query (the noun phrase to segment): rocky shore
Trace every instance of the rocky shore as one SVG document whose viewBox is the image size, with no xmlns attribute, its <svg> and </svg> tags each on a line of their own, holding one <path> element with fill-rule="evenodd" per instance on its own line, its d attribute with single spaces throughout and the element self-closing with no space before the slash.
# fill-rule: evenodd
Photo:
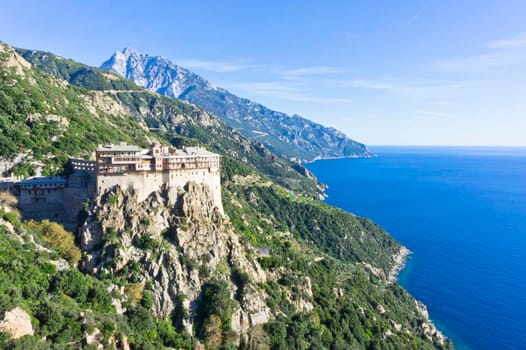
<svg viewBox="0 0 526 350">
<path fill-rule="evenodd" d="M 444 344 L 447 338 L 438 330 L 431 320 L 426 306 L 421 302 L 415 299 L 415 304 L 419 313 L 424 317 L 427 321 L 422 324 L 422 328 L 424 329 L 424 334 L 430 339 L 437 338 L 440 344 Z M 393 267 L 390 271 L 388 277 L 388 283 L 395 283 L 399 274 L 405 266 L 407 259 L 412 252 L 404 246 L 402 246 L 397 254 L 393 255 L 394 263 Z"/>
<path fill-rule="evenodd" d="M 412 252 L 407 248 L 404 246 L 402 246 L 397 254 L 393 255 L 394 264 L 391 270 L 389 271 L 388 278 L 387 278 L 389 283 L 393 283 L 396 282 L 398 276 L 401 271 L 405 266 L 406 261 L 408 257 Z"/>
</svg>

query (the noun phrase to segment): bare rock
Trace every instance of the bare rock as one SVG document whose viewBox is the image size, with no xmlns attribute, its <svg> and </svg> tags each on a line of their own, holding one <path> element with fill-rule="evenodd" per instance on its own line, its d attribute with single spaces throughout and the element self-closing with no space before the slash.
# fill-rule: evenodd
<svg viewBox="0 0 526 350">
<path fill-rule="evenodd" d="M 95 328 L 93 332 L 89 335 L 86 331 L 84 335 L 86 343 L 86 344 L 90 345 L 94 345 L 99 349 L 103 349 L 104 347 L 102 343 L 103 339 L 103 336 L 101 332 L 98 328 Z"/>
<path fill-rule="evenodd" d="M 397 331 L 401 331 L 402 327 L 402 325 L 395 322 L 394 320 L 390 319 L 389 322 L 392 327 Z"/>
<path fill-rule="evenodd" d="M 246 293 L 241 303 L 241 308 L 234 313 L 232 317 L 232 329 L 239 334 L 246 334 L 253 327 L 267 323 L 271 317 L 271 312 L 265 301 L 265 296 L 262 292 L 251 286 L 248 286 Z"/>
<path fill-rule="evenodd" d="M 60 259 L 56 260 L 49 260 L 49 263 L 53 264 L 56 267 L 57 271 L 63 271 L 69 269 L 70 267 L 69 263 L 65 260 L 63 259 Z"/>
<path fill-rule="evenodd" d="M 398 276 L 404 267 L 407 259 L 411 252 L 410 250 L 403 246 L 402 245 L 398 253 L 393 255 L 392 257 L 394 262 L 393 266 L 389 272 L 388 277 L 388 283 L 392 283 L 396 282 Z"/>
<path fill-rule="evenodd" d="M 102 229 L 99 223 L 95 221 L 90 218 L 88 218 L 81 228 L 80 232 L 80 245 L 81 249 L 86 250 L 90 250 L 102 242 Z"/>
<path fill-rule="evenodd" d="M 421 325 L 420 327 L 425 336 L 429 339 L 436 339 L 440 344 L 444 344 L 446 338 L 435 326 L 430 320 L 428 311 L 426 306 L 422 303 L 416 300 L 415 299 L 415 304 L 418 312 L 426 319 Z"/>
<path fill-rule="evenodd" d="M 205 346 L 198 340 L 195 344 L 194 349 L 195 350 L 206 350 Z"/>
<path fill-rule="evenodd" d="M 23 310 L 18 307 L 14 309 L 5 313 L 4 319 L 0 323 L 0 330 L 7 333 L 11 334 L 11 339 L 16 339 L 26 335 L 33 335 L 34 331 L 31 323 L 31 319 L 29 315 Z"/>
<path fill-rule="evenodd" d="M 231 280 L 230 271 L 236 269 L 248 275 L 245 298 L 239 305 L 232 322 L 234 331 L 240 336 L 249 332 L 253 327 L 268 322 L 272 315 L 266 304 L 266 294 L 256 287 L 256 283 L 265 282 L 267 277 L 257 260 L 248 258 L 256 255 L 253 248 L 241 242 L 228 218 L 215 206 L 214 195 L 207 185 L 190 182 L 182 188 L 163 187 L 140 202 L 133 190 L 115 187 L 98 196 L 94 201 L 90 217 L 80 232 L 85 254 L 83 269 L 91 274 L 108 273 L 115 274 L 125 272 L 130 275 L 133 268 L 134 278 L 143 283 L 150 282 L 153 301 L 152 313 L 158 317 L 167 317 L 178 307 L 186 311 L 180 322 L 191 333 L 202 286 L 211 278 L 225 279 L 234 295 L 237 287 Z"/>
<path fill-rule="evenodd" d="M 294 304 L 297 310 L 305 313 L 309 312 L 313 310 L 314 306 L 311 301 L 313 296 L 311 282 L 309 276 L 305 276 L 298 279 L 296 283 L 292 288 L 293 292 L 289 291 L 288 296 L 289 301 Z"/>
</svg>

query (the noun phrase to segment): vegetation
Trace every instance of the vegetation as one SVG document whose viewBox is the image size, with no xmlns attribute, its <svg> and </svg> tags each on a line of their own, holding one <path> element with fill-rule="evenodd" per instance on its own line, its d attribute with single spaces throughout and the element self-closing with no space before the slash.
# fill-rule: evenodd
<svg viewBox="0 0 526 350">
<path fill-rule="evenodd" d="M 231 320 L 233 309 L 236 305 L 230 297 L 230 292 L 227 285 L 224 281 L 214 280 L 209 280 L 202 288 L 201 299 L 197 312 L 196 325 L 197 333 L 201 339 L 205 339 L 207 346 L 211 348 L 218 348 L 222 345 L 232 344 L 235 339 L 235 335 L 231 329 Z"/>
<path fill-rule="evenodd" d="M 229 185 L 229 191 L 225 191 L 225 209 L 238 231 L 243 233 L 253 242 L 268 246 L 273 244 L 273 233 L 280 232 L 284 233 L 290 232 L 298 239 L 321 249 L 326 253 L 334 257 L 350 262 L 367 261 L 373 265 L 380 267 L 387 273 L 392 267 L 393 262 L 392 255 L 396 254 L 400 248 L 400 244 L 387 234 L 377 225 L 367 219 L 355 216 L 337 208 L 332 207 L 315 200 L 295 198 L 282 188 L 275 186 L 249 186 Z M 233 200 L 243 203 L 242 207 L 231 204 Z M 261 220 L 264 218 L 271 218 L 271 220 Z"/>
<path fill-rule="evenodd" d="M 16 49 L 20 54 L 35 66 L 42 70 L 83 89 L 69 88 L 90 96 L 90 92 L 85 90 L 110 91 L 106 96 L 125 108 L 132 118 L 113 116 L 108 121 L 112 125 L 125 126 L 121 135 L 110 134 L 112 127 L 105 134 L 99 130 L 89 130 L 92 138 L 100 142 L 111 142 L 124 141 L 144 144 L 144 129 L 136 123 L 139 119 L 152 130 L 157 131 L 156 138 L 167 140 L 176 146 L 189 145 L 204 145 L 214 151 L 241 161 L 251 168 L 255 169 L 281 184 L 298 191 L 309 193 L 314 196 L 319 194 L 316 181 L 302 175 L 303 167 L 273 154 L 260 143 L 252 141 L 227 126 L 216 117 L 193 105 L 174 99 L 157 95 L 139 87 L 130 81 L 96 68 L 58 57 L 50 53 L 30 50 Z M 79 149 L 73 148 L 68 154 L 81 154 Z M 86 150 L 92 152 L 89 143 Z M 124 135 L 135 136 L 132 140 Z M 57 113 L 69 117 L 70 113 L 63 114 Z M 55 151 L 64 152 L 63 148 Z M 84 111 L 80 105 L 79 111 Z"/>
<path fill-rule="evenodd" d="M 75 267 L 78 263 L 81 257 L 81 251 L 75 244 L 73 234 L 65 230 L 60 224 L 46 220 L 39 223 L 32 221 L 28 223 L 28 227 L 39 231 L 42 239 L 45 242 L 55 249 L 71 266 Z"/>
<path fill-rule="evenodd" d="M 20 153 L 29 153 L 33 159 L 42 163 L 48 174 L 60 172 L 69 157 L 89 157 L 99 143 L 122 142 L 134 143 L 146 146 L 148 142 L 146 137 L 147 133 L 136 120 L 127 117 L 114 115 L 98 110 L 96 114 L 89 110 L 87 100 L 95 98 L 95 94 L 71 85 L 63 85 L 42 71 L 25 69 L 25 76 L 20 74 L 15 68 L 3 64 L 12 54 L 8 49 L 0 52 L 0 130 L 0 158 L 13 157 Z M 17 175 L 28 176 L 34 175 L 33 166 L 27 161 L 22 161 L 11 170 Z"/>
<path fill-rule="evenodd" d="M 99 143 L 124 141 L 145 145 L 153 137 L 177 145 L 204 144 L 223 155 L 222 172 L 224 207 L 237 234 L 261 252 L 254 256 L 269 276 L 267 282 L 256 284 L 243 270 L 221 263 L 213 273 L 203 271 L 200 277 L 205 281 L 197 303 L 194 335 L 205 343 L 208 348 L 233 348 L 236 336 L 231 329 L 232 313 L 253 289 L 267 296 L 266 302 L 275 317 L 264 326 L 265 338 L 273 349 L 416 349 L 453 348 L 450 343 L 441 344 L 424 331 L 425 318 L 416 308 L 414 299 L 396 284 L 386 283 L 385 275 L 393 266 L 392 256 L 401 246 L 372 222 L 326 205 L 315 199 L 318 192 L 315 181 L 301 174 L 301 169 L 227 128 L 213 117 L 194 106 L 156 96 L 108 77 L 101 72 L 67 60 L 40 56 L 41 68 L 83 87 L 67 86 L 39 70 L 24 68 L 24 74 L 0 64 L 0 158 L 28 154 L 35 160 L 42 162 L 49 173 L 60 172 L 68 156 L 87 156 Z M 0 348 L 15 349 L 31 348 L 42 349 L 84 348 L 83 335 L 101 331 L 101 344 L 108 347 L 110 339 L 121 341 L 127 339 L 133 349 L 192 348 L 196 340 L 181 327 L 182 320 L 189 320 L 188 309 L 183 306 L 184 294 L 179 296 L 174 314 L 164 318 L 153 317 L 151 310 L 154 299 L 152 284 L 139 278 L 142 266 L 140 261 L 131 261 L 114 276 L 107 272 L 98 279 L 81 273 L 76 267 L 81 255 L 70 233 L 53 222 L 21 222 L 16 212 L 1 209 L 0 214 L 0 316 L 18 305 L 31 316 L 35 334 L 11 342 L 6 334 L 0 334 Z M 114 115 L 87 101 L 103 94 L 86 89 L 119 90 L 103 96 L 129 109 L 131 117 L 124 114 Z M 157 240 L 145 233 L 132 241 L 135 248 L 148 250 L 152 257 L 170 243 L 166 240 Z M 119 236 L 115 228 L 107 227 L 105 235 L 113 250 L 118 244 Z M 17 165 L 21 174 L 29 175 L 34 166 L 28 160 Z M 8 196 L 0 196 L 1 207 L 13 206 L 15 201 Z M 183 265 L 195 268 L 201 264 L 183 256 Z M 138 119 L 151 127 L 165 129 L 154 134 L 142 127 Z M 119 300 L 125 308 L 124 314 L 118 314 L 112 304 Z M 0 53 L 0 63 L 5 63 L 11 53 L 6 49 Z M 117 204 L 118 197 L 107 199 Z"/>
<path fill-rule="evenodd" d="M 54 263 L 59 255 L 53 250 L 49 251 L 36 248 L 40 244 L 44 244 L 47 231 L 57 230 L 54 223 L 22 223 L 16 215 L 10 215 L 2 209 L 0 214 L 0 315 L 19 306 L 31 316 L 35 335 L 23 337 L 11 342 L 8 335 L 0 332 L 0 349 L 54 349 L 83 348 L 82 339 L 85 332 L 92 334 L 97 328 L 102 334 L 102 344 L 108 345 L 111 338 L 127 338 L 133 349 L 156 349 L 164 347 L 174 347 L 184 349 L 191 349 L 193 344 L 190 338 L 182 332 L 177 332 L 168 320 L 156 320 L 150 312 L 151 295 L 140 286 L 138 294 L 133 294 L 127 305 L 128 311 L 123 315 L 118 315 L 112 304 L 112 296 L 108 291 L 109 283 L 81 273 L 74 268 L 59 271 Z M 5 225 L 7 216 L 15 228 L 14 232 Z M 12 238 L 15 232 L 23 241 Z M 136 292 L 133 287 L 126 290 L 131 294 Z"/>
<path fill-rule="evenodd" d="M 275 185 L 269 186 L 265 182 L 246 185 L 226 181 L 223 196 L 224 207 L 238 233 L 257 246 L 269 252 L 257 258 L 265 270 L 281 276 L 277 281 L 271 281 L 260 285 L 269 296 L 267 304 L 274 312 L 282 315 L 265 325 L 273 349 L 300 349 L 315 348 L 348 349 L 418 349 L 453 348 L 448 341 L 442 345 L 425 335 L 420 326 L 427 320 L 415 308 L 414 299 L 397 284 L 388 284 L 385 277 L 393 266 L 392 255 L 398 252 L 401 246 L 370 220 L 358 217 L 315 200 L 294 195 L 288 190 Z M 298 309 L 293 300 L 302 300 L 312 304 L 312 311 L 305 313 Z M 232 173 L 245 173 L 243 165 L 233 160 L 228 166 Z M 312 296 L 305 294 L 306 277 L 310 281 Z M 382 269 L 378 271 L 366 268 L 365 262 Z M 394 325 L 398 325 L 402 331 L 397 331 Z M 402 329 L 412 329 L 408 334 Z"/>
<path fill-rule="evenodd" d="M 127 295 L 134 301 L 136 302 L 140 302 L 143 298 L 144 288 L 144 283 L 131 283 L 126 286 L 124 290 Z"/>
<path fill-rule="evenodd" d="M 36 67 L 45 72 L 70 82 L 74 85 L 80 86 L 90 90 L 139 90 L 140 88 L 132 82 L 125 79 L 112 79 L 111 76 L 101 69 L 84 65 L 69 59 L 62 58 L 48 52 L 20 49 L 16 49 L 21 56 Z"/>
</svg>

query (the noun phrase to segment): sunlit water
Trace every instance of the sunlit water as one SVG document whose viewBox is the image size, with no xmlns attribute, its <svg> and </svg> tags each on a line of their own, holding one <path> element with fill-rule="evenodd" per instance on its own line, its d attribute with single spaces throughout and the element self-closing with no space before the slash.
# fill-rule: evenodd
<svg viewBox="0 0 526 350">
<path fill-rule="evenodd" d="M 453 340 L 457 349 L 526 349 L 526 148 L 426 148 L 378 147 L 372 149 L 379 157 L 370 159 L 347 159 L 320 161 L 306 165 L 323 182 L 329 185 L 327 202 L 362 216 L 370 217 L 413 252 L 398 280 L 412 295 L 427 305 L 432 319 L 445 334 Z"/>
</svg>

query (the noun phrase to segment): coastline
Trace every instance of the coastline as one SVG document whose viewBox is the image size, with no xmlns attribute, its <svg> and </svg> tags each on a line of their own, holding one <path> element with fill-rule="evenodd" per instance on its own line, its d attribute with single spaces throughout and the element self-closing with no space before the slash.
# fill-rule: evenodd
<svg viewBox="0 0 526 350">
<path fill-rule="evenodd" d="M 415 298 L 415 296 L 408 292 L 414 302 L 417 312 L 423 319 L 419 327 L 423 332 L 424 336 L 430 340 L 434 339 L 439 342 L 439 344 L 444 345 L 451 342 L 450 338 L 444 335 L 438 328 L 430 317 L 426 305 Z M 391 255 L 393 264 L 387 274 L 382 273 L 385 279 L 387 285 L 399 284 L 398 279 L 399 275 L 406 265 L 408 259 L 413 252 L 403 245 L 401 243 L 398 251 Z M 371 272 L 375 273 L 374 269 L 368 264 L 364 264 Z M 375 158 L 378 156 L 376 155 L 369 157 L 352 157 L 353 158 Z M 339 207 L 343 210 L 345 210 L 354 215 L 355 214 L 347 209 Z M 343 157 L 344 158 L 333 158 L 336 159 L 347 159 L 351 157 Z M 326 198 L 330 197 L 324 192 Z M 316 176 L 314 171 L 309 170 Z M 330 185 L 326 185 L 328 189 Z M 318 159 L 321 160 L 328 160 L 326 159 Z M 314 163 L 316 160 L 311 163 Z"/>
<path fill-rule="evenodd" d="M 421 326 L 424 332 L 429 339 L 437 338 L 442 345 L 450 339 L 444 335 L 437 327 L 431 319 L 428 312 L 427 307 L 425 304 L 418 300 L 411 294 L 414 300 L 415 304 L 418 311 L 427 321 L 422 324 Z M 397 279 L 399 274 L 405 266 L 407 260 L 412 253 L 407 247 L 401 245 L 400 249 L 398 253 L 393 255 L 394 265 L 390 271 L 387 279 L 389 284 L 397 283 Z"/>
<path fill-rule="evenodd" d="M 389 273 L 387 277 L 388 283 L 393 283 L 397 282 L 397 279 L 399 274 L 403 269 L 405 267 L 406 261 L 412 252 L 406 247 L 402 245 L 401 245 L 400 249 L 397 254 L 393 255 L 394 264 Z"/>
<path fill-rule="evenodd" d="M 319 161 L 325 160 L 329 160 L 350 159 L 367 159 L 376 158 L 379 156 L 378 155 L 369 151 L 365 154 L 363 154 L 359 155 L 355 154 L 347 156 L 342 156 L 326 157 L 318 156 L 311 160 L 301 160 L 297 162 L 302 165 L 309 164 Z"/>
</svg>

